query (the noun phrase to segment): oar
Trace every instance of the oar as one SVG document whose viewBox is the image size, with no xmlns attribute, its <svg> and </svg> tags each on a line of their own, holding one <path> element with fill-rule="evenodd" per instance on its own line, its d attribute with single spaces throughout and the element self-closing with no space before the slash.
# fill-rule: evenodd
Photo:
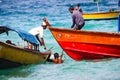
<svg viewBox="0 0 120 80">
<path fill-rule="evenodd" d="M 45 64 L 48 58 L 49 58 L 51 54 L 49 54 L 45 61 Z M 54 47 L 51 47 L 47 50 L 50 50 Z"/>
<path fill-rule="evenodd" d="M 53 46 L 48 49 L 49 50 L 50 50 L 54 47 Z"/>
<path fill-rule="evenodd" d="M 100 11 L 99 7 L 98 0 L 92 0 L 97 4 L 98 12 Z"/>
<path fill-rule="evenodd" d="M 66 57 L 62 49 L 62 55 L 63 53 L 65 60 L 66 58 Z"/>
</svg>

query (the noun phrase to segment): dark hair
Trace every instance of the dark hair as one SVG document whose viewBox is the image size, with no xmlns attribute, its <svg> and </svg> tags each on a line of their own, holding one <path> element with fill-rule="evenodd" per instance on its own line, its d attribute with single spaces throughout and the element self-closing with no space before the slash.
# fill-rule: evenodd
<svg viewBox="0 0 120 80">
<path fill-rule="evenodd" d="M 14 45 L 17 46 L 10 41 L 11 40 L 7 40 L 6 43 L 13 45 Z"/>
<path fill-rule="evenodd" d="M 6 43 L 11 44 L 12 44 L 10 40 L 7 40 Z"/>
<path fill-rule="evenodd" d="M 58 53 L 54 53 L 54 57 L 57 58 L 59 57 L 59 54 Z"/>
<path fill-rule="evenodd" d="M 80 3 L 78 3 L 77 6 L 80 7 Z"/>
<path fill-rule="evenodd" d="M 74 10 L 74 7 L 72 6 L 70 6 L 68 10 Z"/>
</svg>

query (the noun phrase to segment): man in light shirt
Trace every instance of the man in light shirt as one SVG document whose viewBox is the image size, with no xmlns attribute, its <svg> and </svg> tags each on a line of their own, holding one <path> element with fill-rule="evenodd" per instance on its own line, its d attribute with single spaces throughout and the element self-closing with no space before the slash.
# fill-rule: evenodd
<svg viewBox="0 0 120 80">
<path fill-rule="evenodd" d="M 46 23 L 44 21 L 40 27 L 38 27 L 34 28 L 29 31 L 29 33 L 35 36 L 39 42 L 42 47 L 43 45 L 45 50 L 46 48 L 43 37 L 44 33 L 44 29 L 48 28 L 47 27 Z M 39 37 L 40 37 L 40 38 L 39 39 Z"/>
</svg>

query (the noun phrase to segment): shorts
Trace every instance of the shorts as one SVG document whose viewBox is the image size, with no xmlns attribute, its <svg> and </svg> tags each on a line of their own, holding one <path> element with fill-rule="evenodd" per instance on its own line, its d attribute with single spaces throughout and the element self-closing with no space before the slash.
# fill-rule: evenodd
<svg viewBox="0 0 120 80">
<path fill-rule="evenodd" d="M 75 27 L 75 30 L 81 30 L 81 28 L 86 24 L 84 23 L 81 25 L 79 25 Z"/>
</svg>

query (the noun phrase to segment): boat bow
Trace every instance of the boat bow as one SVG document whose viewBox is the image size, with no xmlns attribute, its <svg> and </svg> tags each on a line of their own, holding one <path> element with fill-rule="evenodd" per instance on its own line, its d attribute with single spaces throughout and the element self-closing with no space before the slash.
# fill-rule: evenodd
<svg viewBox="0 0 120 80">
<path fill-rule="evenodd" d="M 62 28 L 50 28 L 50 30 L 56 40 L 61 47 L 69 56 L 75 60 L 90 59 L 106 58 L 109 57 L 120 57 L 120 34 L 118 33 L 102 32 L 88 31 L 78 30 L 74 30 Z"/>
</svg>

